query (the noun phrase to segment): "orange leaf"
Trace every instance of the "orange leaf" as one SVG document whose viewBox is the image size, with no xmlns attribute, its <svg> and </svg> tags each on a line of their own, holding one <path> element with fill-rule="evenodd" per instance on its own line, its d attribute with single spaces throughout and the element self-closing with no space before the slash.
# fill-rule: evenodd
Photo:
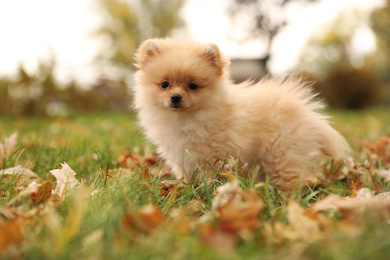
<svg viewBox="0 0 390 260">
<path fill-rule="evenodd" d="M 143 207 L 139 210 L 139 214 L 141 219 L 141 226 L 146 230 L 151 230 L 159 226 L 165 219 L 165 218 L 161 211 L 155 206 L 151 204 L 150 204 Z"/>
<path fill-rule="evenodd" d="M 47 199 L 51 196 L 52 188 L 52 183 L 47 181 L 42 183 L 42 185 L 38 187 L 38 191 L 33 193 L 31 196 L 31 201 L 34 203 L 41 203 L 47 201 Z"/>
<path fill-rule="evenodd" d="M 174 190 L 175 187 L 177 186 L 178 182 L 177 180 L 163 180 L 160 182 L 159 189 L 160 193 L 162 196 L 166 196 L 167 195 Z"/>
<path fill-rule="evenodd" d="M 249 192 L 242 190 L 239 186 L 237 180 L 227 183 L 217 189 L 217 195 L 214 199 L 212 209 L 218 223 L 219 227 L 223 230 L 234 232 L 236 233 L 252 231 L 259 226 L 258 215 L 264 207 L 264 204 L 257 193 L 253 190 Z"/>
<path fill-rule="evenodd" d="M 21 242 L 23 238 L 22 233 L 20 229 L 20 225 L 17 224 L 15 220 L 6 221 L 0 220 L 0 253 L 4 251 L 7 247 L 13 244 Z"/>
</svg>

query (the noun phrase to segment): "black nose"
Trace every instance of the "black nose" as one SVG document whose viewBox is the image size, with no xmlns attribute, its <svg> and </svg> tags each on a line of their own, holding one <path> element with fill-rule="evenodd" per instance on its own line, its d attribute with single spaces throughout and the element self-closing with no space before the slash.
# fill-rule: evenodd
<svg viewBox="0 0 390 260">
<path fill-rule="evenodd" d="M 182 100 L 182 96 L 178 94 L 173 94 L 175 95 L 172 95 L 170 99 L 172 104 L 179 104 Z"/>
</svg>

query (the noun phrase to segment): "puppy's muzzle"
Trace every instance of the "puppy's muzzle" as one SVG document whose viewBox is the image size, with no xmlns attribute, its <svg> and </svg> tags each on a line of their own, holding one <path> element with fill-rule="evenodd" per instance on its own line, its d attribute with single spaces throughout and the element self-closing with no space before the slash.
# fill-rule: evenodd
<svg viewBox="0 0 390 260">
<path fill-rule="evenodd" d="M 170 106 L 174 108 L 181 108 L 182 106 L 182 96 L 178 94 L 173 94 L 170 98 L 170 102 L 171 102 Z"/>
</svg>

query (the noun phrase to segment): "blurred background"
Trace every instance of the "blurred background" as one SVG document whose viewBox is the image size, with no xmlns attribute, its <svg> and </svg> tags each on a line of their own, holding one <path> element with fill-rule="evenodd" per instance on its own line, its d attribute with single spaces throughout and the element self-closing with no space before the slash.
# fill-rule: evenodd
<svg viewBox="0 0 390 260">
<path fill-rule="evenodd" d="M 248 79 L 259 79 L 266 75 L 281 76 L 293 73 L 315 81 L 315 88 L 333 109 L 363 109 L 374 106 L 390 107 L 390 0 L 145 0 L 15 0 L 0 2 L 0 114 L 16 116 L 65 116 L 70 113 L 82 111 L 128 111 L 131 100 L 129 89 L 132 85 L 132 75 L 135 71 L 133 56 L 138 45 L 146 39 L 154 37 L 172 37 L 216 43 L 232 61 L 231 68 L 233 81 L 238 82 Z"/>
</svg>

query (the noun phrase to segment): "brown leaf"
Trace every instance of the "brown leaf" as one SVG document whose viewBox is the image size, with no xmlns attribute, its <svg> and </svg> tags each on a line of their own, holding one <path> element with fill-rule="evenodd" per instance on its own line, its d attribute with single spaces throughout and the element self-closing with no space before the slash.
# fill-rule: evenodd
<svg viewBox="0 0 390 260">
<path fill-rule="evenodd" d="M 21 231 L 20 226 L 17 222 L 17 220 L 11 220 L 5 221 L 0 219 L 0 253 L 2 252 L 8 247 L 13 244 L 19 243 L 23 240 L 23 236 Z"/>
<path fill-rule="evenodd" d="M 131 169 L 135 169 L 140 167 L 141 166 L 152 166 L 156 164 L 159 160 L 159 159 L 156 154 L 152 154 L 154 155 L 148 157 L 144 157 L 139 154 L 133 153 L 125 153 L 121 152 L 119 157 L 117 161 L 118 165 L 118 166 Z"/>
<path fill-rule="evenodd" d="M 211 230 L 211 232 L 205 233 L 203 233 L 202 237 L 202 241 L 206 243 L 205 244 L 222 252 L 232 251 L 237 241 L 237 237 L 233 236 L 231 234 L 221 230 Z"/>
<path fill-rule="evenodd" d="M 179 181 L 177 180 L 163 180 L 160 182 L 159 189 L 160 193 L 162 196 L 166 196 L 167 195 L 174 190 L 174 188 L 178 185 Z"/>
<path fill-rule="evenodd" d="M 201 241 L 206 245 L 216 249 L 219 251 L 225 252 L 228 251 L 232 251 L 238 239 L 238 237 L 230 232 L 227 232 L 213 226 L 208 222 L 198 222 L 196 228 L 197 226 L 197 231 L 200 232 L 201 236 Z"/>
<path fill-rule="evenodd" d="M 144 159 L 141 155 L 132 153 L 127 153 L 129 154 L 124 153 L 120 153 L 120 156 L 117 162 L 118 164 L 118 166 L 130 169 L 135 169 L 139 168 L 144 160 Z"/>
<path fill-rule="evenodd" d="M 123 221 L 125 228 L 131 229 L 139 231 L 144 231 L 149 232 L 153 230 L 159 226 L 165 221 L 165 217 L 161 211 L 155 206 L 149 203 L 148 205 L 141 207 L 136 213 L 130 212 L 125 215 Z"/>
<path fill-rule="evenodd" d="M 34 203 L 41 203 L 46 201 L 50 198 L 52 191 L 52 183 L 47 181 L 45 182 L 43 182 L 41 186 L 38 187 L 38 191 L 31 194 L 31 201 Z"/>
<path fill-rule="evenodd" d="M 121 167 L 133 170 L 136 169 L 140 168 L 140 167 L 148 169 L 148 174 L 151 175 L 156 175 L 158 174 L 162 176 L 166 175 L 171 173 L 169 167 L 164 168 L 162 164 L 159 164 L 160 158 L 156 155 L 158 154 L 152 154 L 151 156 L 145 157 L 135 153 L 120 153 L 120 156 L 117 161 L 118 166 Z"/>
<path fill-rule="evenodd" d="M 145 230 L 149 230 L 154 229 L 160 225 L 165 219 L 165 218 L 161 211 L 155 206 L 151 204 L 141 207 L 138 212 L 141 219 L 141 224 Z"/>
<path fill-rule="evenodd" d="M 258 215 L 264 207 L 264 204 L 257 193 L 253 190 L 248 192 L 241 189 L 237 181 L 236 180 L 225 184 L 217 189 L 217 194 L 213 201 L 212 211 L 217 221 L 219 227 L 223 230 L 240 234 L 250 232 L 259 227 Z"/>
<path fill-rule="evenodd" d="M 370 157 L 374 162 L 378 162 L 382 160 L 384 165 L 390 164 L 390 132 L 388 135 L 384 137 L 380 137 L 377 141 L 371 142 L 365 142 L 364 145 L 364 149 L 365 151 Z"/>
</svg>

